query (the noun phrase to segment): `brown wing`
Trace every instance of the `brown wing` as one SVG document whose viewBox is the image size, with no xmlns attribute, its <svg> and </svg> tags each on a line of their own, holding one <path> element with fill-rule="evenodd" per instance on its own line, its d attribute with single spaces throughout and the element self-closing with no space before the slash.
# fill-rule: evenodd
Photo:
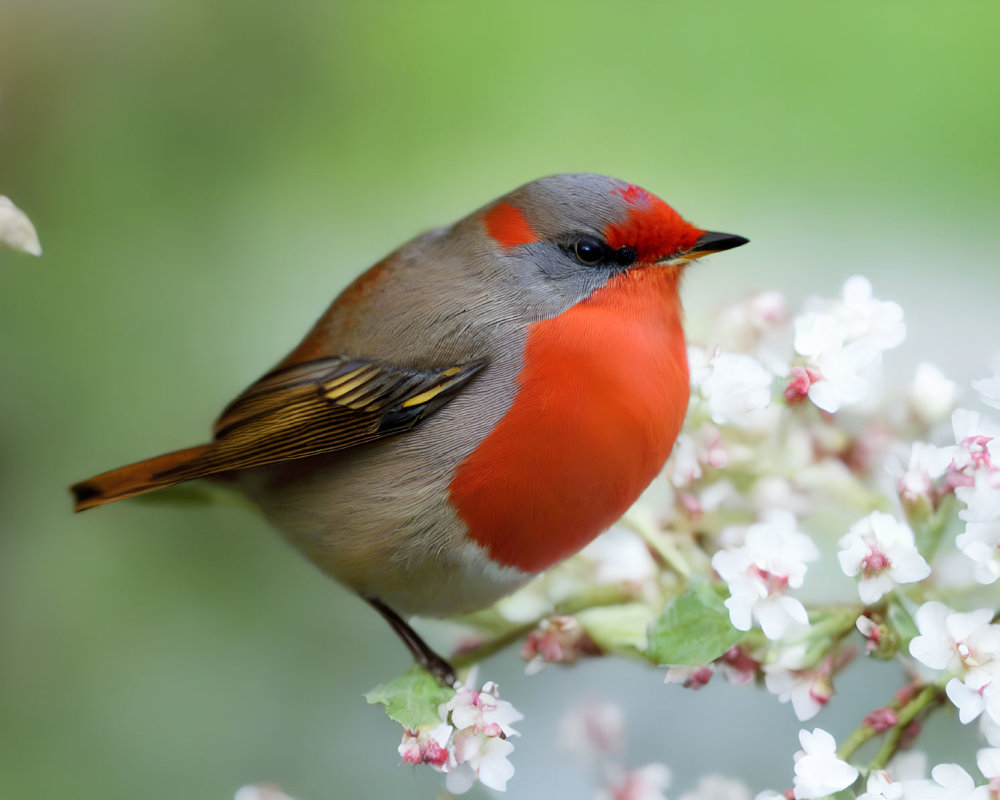
<svg viewBox="0 0 1000 800">
<path fill-rule="evenodd" d="M 407 431 L 451 400 L 487 363 L 482 359 L 437 370 L 417 370 L 377 361 L 334 356 L 271 372 L 247 390 L 226 409 L 215 425 L 215 441 L 201 456 L 162 471 L 159 477 L 176 481 L 334 452 Z"/>
</svg>

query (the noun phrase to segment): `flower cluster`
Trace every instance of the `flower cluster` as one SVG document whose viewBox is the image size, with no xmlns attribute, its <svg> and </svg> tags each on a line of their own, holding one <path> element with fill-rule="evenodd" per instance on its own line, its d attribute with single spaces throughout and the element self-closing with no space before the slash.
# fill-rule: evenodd
<svg viewBox="0 0 1000 800">
<path fill-rule="evenodd" d="M 488 681 L 481 690 L 459 685 L 451 699 L 439 706 L 440 724 L 424 725 L 414 729 L 406 728 L 398 751 L 404 763 L 427 764 L 446 775 L 447 790 L 457 795 L 468 791 L 478 779 L 484 786 L 503 791 L 515 771 L 508 758 L 514 748 L 508 737 L 519 734 L 510 726 L 524 717 L 510 703 L 499 699 L 498 686 Z"/>
<path fill-rule="evenodd" d="M 569 664 L 596 654 L 638 656 L 666 668 L 666 681 L 698 690 L 720 671 L 732 684 L 760 684 L 804 722 L 835 700 L 837 675 L 858 654 L 900 665 L 900 688 L 881 708 L 858 710 L 858 727 L 838 743 L 826 729 L 802 730 L 791 787 L 781 794 L 765 790 L 757 799 L 838 797 L 881 798 L 1000 798 L 1000 633 L 994 587 L 1000 575 L 1000 423 L 974 408 L 958 407 L 962 388 L 931 364 L 919 364 L 910 381 L 885 382 L 881 369 L 883 355 L 903 342 L 906 330 L 900 306 L 876 298 L 867 279 L 855 276 L 831 299 L 811 298 L 796 315 L 777 292 L 762 293 L 719 311 L 689 346 L 691 397 L 686 423 L 663 474 L 617 526 L 569 560 L 492 608 L 463 620 L 488 636 L 462 652 L 465 663 L 474 663 L 505 643 L 519 641 L 531 674 L 547 663 Z M 409 731 L 399 752 L 408 763 L 426 763 L 448 774 L 449 788 L 464 788 L 475 779 L 501 789 L 511 775 L 509 723 L 520 716 L 509 707 L 503 722 L 478 709 L 499 702 L 489 684 L 480 693 L 464 689 L 444 703 L 434 723 Z M 621 751 L 620 713 L 592 711 L 569 717 L 597 766 L 598 797 L 665 797 L 671 774 L 662 763 L 627 770 Z M 986 742 L 974 759 L 982 779 L 972 777 L 973 763 L 933 765 L 912 748 L 923 718 L 948 706 Z M 690 800 L 720 796 L 749 799 L 750 789 L 729 779 L 710 775 L 682 798 Z M 971 383 L 983 405 L 1000 410 L 1000 361 L 990 376 Z M 882 742 L 873 756 L 854 760 L 869 740 Z"/>
</svg>

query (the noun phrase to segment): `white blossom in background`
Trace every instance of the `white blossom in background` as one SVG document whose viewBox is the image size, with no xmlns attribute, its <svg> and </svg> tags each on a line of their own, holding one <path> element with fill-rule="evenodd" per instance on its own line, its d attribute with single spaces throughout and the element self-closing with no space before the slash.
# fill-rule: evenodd
<svg viewBox="0 0 1000 800">
<path fill-rule="evenodd" d="M 562 718 L 559 728 L 559 742 L 564 749 L 589 761 L 593 759 L 621 753 L 624 748 L 624 735 L 625 717 L 621 706 L 613 702 L 601 700 L 592 700 L 575 707 Z"/>
<path fill-rule="evenodd" d="M 966 475 L 979 469 L 992 470 L 994 460 L 1000 461 L 1000 424 L 975 411 L 959 408 L 952 415 L 952 426 L 956 447 L 951 467 L 954 472 Z"/>
<path fill-rule="evenodd" d="M 861 601 L 869 605 L 875 603 L 898 584 L 922 581 L 930 575 L 931 568 L 917 550 L 912 531 L 909 526 L 885 512 L 875 511 L 853 525 L 845 536 L 840 539 L 838 557 L 842 569 L 848 577 L 858 577 L 858 590 Z"/>
<path fill-rule="evenodd" d="M 39 257 L 42 251 L 37 233 L 32 223 L 25 213 L 15 205 L 8 197 L 0 195 L 0 247 L 22 252 Z"/>
<path fill-rule="evenodd" d="M 713 774 L 700 777 L 694 789 L 681 795 L 679 800 L 750 800 L 751 796 L 749 789 L 740 781 L 722 776 Z"/>
<path fill-rule="evenodd" d="M 952 763 L 935 765 L 931 772 L 931 780 L 904 781 L 901 785 L 903 790 L 899 796 L 904 800 L 994 800 L 989 786 L 977 786 L 973 778 L 959 765 Z"/>
<path fill-rule="evenodd" d="M 771 389 L 774 378 L 756 359 L 747 354 L 718 352 L 708 356 L 697 348 L 689 348 L 689 358 L 692 386 L 706 402 L 708 413 L 715 424 L 757 425 L 766 420 L 761 414 L 771 402 Z"/>
<path fill-rule="evenodd" d="M 992 377 L 972 381 L 972 387 L 979 395 L 983 403 L 996 409 L 1000 409 L 1000 359 L 995 359 Z"/>
<path fill-rule="evenodd" d="M 292 800 L 294 799 L 282 792 L 277 785 L 269 784 L 256 784 L 242 787 L 235 793 L 234 800 Z"/>
<path fill-rule="evenodd" d="M 900 467 L 892 470 L 897 476 L 897 491 L 904 508 L 917 508 L 923 504 L 931 508 L 936 505 L 939 481 L 948 472 L 956 447 L 938 447 L 922 441 L 912 442 L 909 459 L 905 467 Z"/>
<path fill-rule="evenodd" d="M 868 777 L 866 784 L 866 791 L 858 796 L 857 800 L 901 800 L 903 796 L 903 784 L 893 782 L 886 770 L 872 772 Z"/>
<path fill-rule="evenodd" d="M 932 425 L 942 421 L 953 411 L 958 399 L 958 385 L 949 379 L 934 365 L 928 362 L 921 362 L 917 367 L 908 398 L 908 405 L 917 420 L 926 425 Z"/>
<path fill-rule="evenodd" d="M 1000 748 L 1000 720 L 996 720 L 988 715 L 983 715 L 980 719 L 980 731 L 982 736 L 991 747 L 996 748 Z"/>
<path fill-rule="evenodd" d="M 987 681 L 998 664 L 996 660 L 1000 655 L 1000 625 L 990 624 L 995 612 L 991 608 L 985 608 L 970 612 L 955 612 L 942 602 L 930 601 L 919 607 L 915 619 L 920 633 L 910 642 L 910 654 L 932 669 L 946 671 L 955 675 L 964 675 L 974 683 L 976 689 Z"/>
<path fill-rule="evenodd" d="M 1000 721 L 1000 625 L 990 623 L 995 611 L 988 608 L 962 613 L 954 611 L 938 601 L 930 601 L 921 606 L 915 617 L 920 633 L 910 643 L 910 654 L 929 667 L 954 675 L 946 687 L 947 696 L 958 709 L 960 720 L 967 724 L 985 711 L 995 720 Z"/>
<path fill-rule="evenodd" d="M 829 668 L 825 665 L 809 668 L 804 665 L 806 650 L 803 645 L 784 648 L 776 660 L 764 665 L 762 669 L 767 690 L 776 695 L 781 703 L 791 702 L 796 718 L 800 721 L 805 721 L 816 715 L 831 698 L 833 691 Z"/>
<path fill-rule="evenodd" d="M 668 767 L 659 763 L 652 763 L 627 772 L 618 780 L 612 784 L 599 790 L 595 795 L 595 800 L 668 800 L 665 792 L 672 779 L 672 774 Z"/>
<path fill-rule="evenodd" d="M 977 766 L 982 774 L 987 780 L 989 786 L 995 790 L 1000 790 L 1000 748 L 992 747 L 994 748 L 984 748 L 977 751 Z"/>
<path fill-rule="evenodd" d="M 973 577 L 981 584 L 992 584 L 1000 575 L 1000 437 L 987 434 L 973 434 L 965 439 L 961 460 L 964 465 L 964 485 L 959 485 L 955 490 L 955 496 L 966 506 L 958 515 L 966 524 L 965 531 L 956 537 L 956 547 L 973 562 Z"/>
<path fill-rule="evenodd" d="M 802 749 L 794 755 L 795 763 L 794 793 L 797 800 L 807 800 L 823 797 L 846 788 L 854 782 L 859 774 L 856 768 L 838 758 L 836 754 L 836 743 L 832 735 L 819 727 L 810 732 L 804 729 L 799 732 L 799 738 Z"/>
<path fill-rule="evenodd" d="M 869 391 L 868 370 L 879 363 L 883 351 L 896 347 L 906 338 L 902 310 L 898 304 L 873 298 L 871 285 L 865 277 L 854 276 L 845 283 L 839 301 L 811 300 L 805 311 L 794 319 L 794 350 L 807 361 L 791 376 L 796 391 L 788 398 L 807 396 L 820 409 L 832 413 L 847 405 L 864 400 Z"/>
<path fill-rule="evenodd" d="M 638 768 L 628 769 L 623 760 L 623 741 L 624 715 L 619 705 L 605 701 L 591 700 L 580 705 L 565 715 L 559 727 L 561 746 L 579 756 L 595 775 L 600 788 L 594 796 L 598 800 L 666 800 L 665 791 L 671 781 L 671 769 L 660 763 L 652 763 Z"/>
<path fill-rule="evenodd" d="M 795 625 L 808 625 L 808 615 L 802 603 L 786 593 L 787 589 L 801 587 L 807 568 L 805 563 L 818 557 L 818 551 L 810 538 L 798 530 L 794 515 L 784 511 L 774 511 L 767 520 L 747 527 L 743 545 L 719 551 L 712 557 L 712 566 L 729 587 L 730 597 L 725 601 L 733 626 L 740 630 L 750 630 L 755 619 L 768 639 L 779 639 Z"/>
</svg>

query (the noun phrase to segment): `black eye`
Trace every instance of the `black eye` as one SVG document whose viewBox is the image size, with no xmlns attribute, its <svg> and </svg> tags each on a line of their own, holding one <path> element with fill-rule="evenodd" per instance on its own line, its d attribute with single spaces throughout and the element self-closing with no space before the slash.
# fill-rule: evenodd
<svg viewBox="0 0 1000 800">
<path fill-rule="evenodd" d="M 619 266 L 624 267 L 628 267 L 634 264 L 637 259 L 637 253 L 635 248 L 625 246 L 618 248 L 615 252 L 615 263 Z"/>
<path fill-rule="evenodd" d="M 608 247 L 601 241 L 593 237 L 582 237 L 574 244 L 574 253 L 578 261 L 587 266 L 594 266 L 606 260 L 608 255 Z"/>
</svg>

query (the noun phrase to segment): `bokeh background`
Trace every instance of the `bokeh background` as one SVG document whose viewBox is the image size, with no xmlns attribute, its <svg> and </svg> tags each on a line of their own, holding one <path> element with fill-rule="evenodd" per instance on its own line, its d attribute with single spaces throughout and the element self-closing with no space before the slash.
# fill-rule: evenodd
<svg viewBox="0 0 1000 800">
<path fill-rule="evenodd" d="M 65 486 L 96 471 L 201 440 L 220 407 L 288 350 L 350 277 L 413 234 L 464 214 L 518 184 L 547 173 L 584 170 L 617 174 L 659 193 L 699 225 L 748 235 L 753 245 L 711 260 L 689 275 L 685 298 L 691 318 L 752 288 L 830 294 L 853 272 L 868 274 L 878 294 L 905 307 L 911 336 L 896 361 L 936 360 L 962 381 L 982 375 L 1000 337 L 996 236 L 1000 210 L 1000 93 L 996 45 L 1000 6 L 987 2 L 392 3 L 181 0 L 5 0 L 0 8 L 0 187 L 33 218 L 46 252 L 41 260 L 0 252 L 0 791 L 5 797 L 226 798 L 242 784 L 269 779 L 303 800 L 338 797 L 435 797 L 439 776 L 397 765 L 398 727 L 362 700 L 360 693 L 406 668 L 406 652 L 368 608 L 314 571 L 245 508 L 119 505 L 73 517 Z M 675 769 L 675 795 L 708 770 L 745 778 L 754 789 L 789 786 L 797 725 L 788 705 L 715 684 L 697 694 L 662 685 L 662 674 L 639 666 L 593 662 L 524 679 L 514 653 L 490 660 L 485 671 L 526 714 L 511 797 L 590 796 L 588 771 L 558 748 L 558 719 L 575 701 L 599 695 L 626 705 L 631 763 L 664 760 Z M 841 736 L 858 721 L 830 706 L 814 721 Z M 840 688 L 863 693 L 869 680 L 860 672 Z"/>
</svg>

